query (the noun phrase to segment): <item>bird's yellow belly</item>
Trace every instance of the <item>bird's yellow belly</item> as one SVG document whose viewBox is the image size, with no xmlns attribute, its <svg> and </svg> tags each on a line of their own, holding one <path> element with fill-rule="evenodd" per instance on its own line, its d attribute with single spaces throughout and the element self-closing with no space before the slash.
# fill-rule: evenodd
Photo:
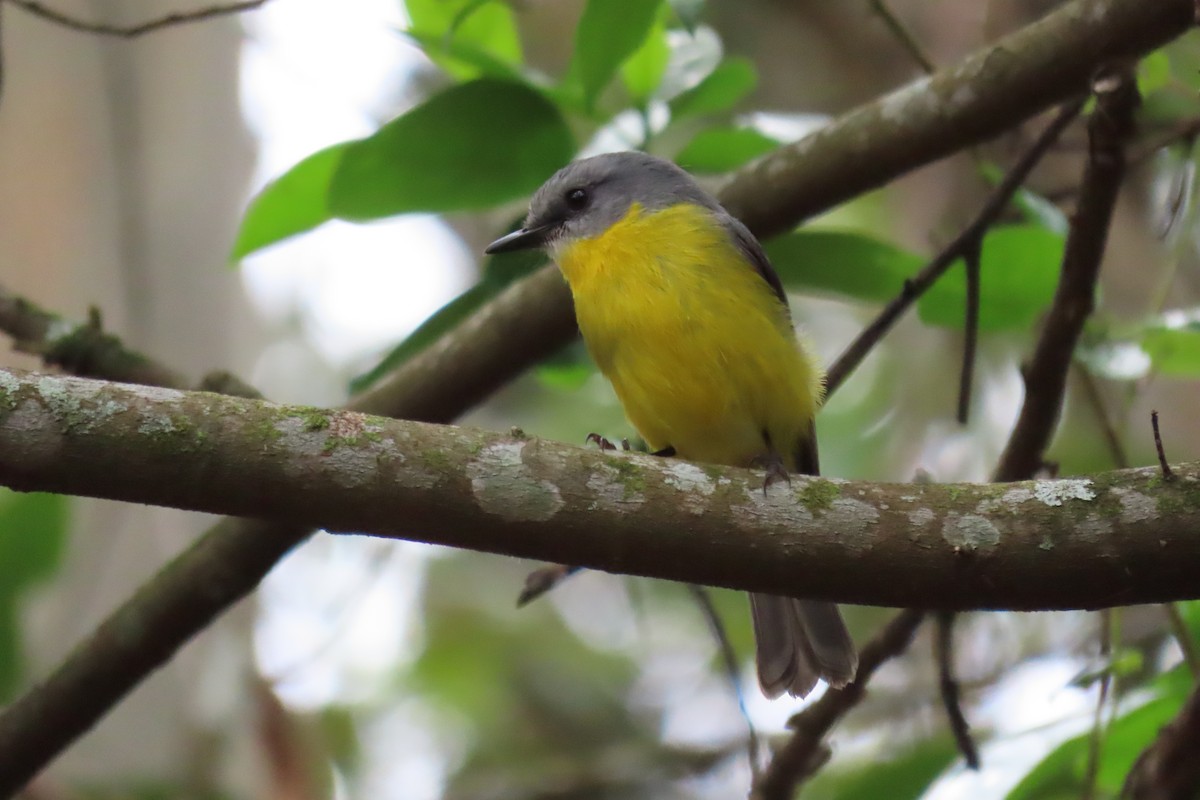
<svg viewBox="0 0 1200 800">
<path fill-rule="evenodd" d="M 684 205 L 649 215 L 635 211 L 600 237 L 576 243 L 557 257 L 572 289 L 581 332 L 600 369 L 612 383 L 630 421 L 654 451 L 668 447 L 690 460 L 743 466 L 774 449 L 789 462 L 797 441 L 806 434 L 820 395 L 819 372 L 796 341 L 784 306 L 706 210 Z"/>
</svg>

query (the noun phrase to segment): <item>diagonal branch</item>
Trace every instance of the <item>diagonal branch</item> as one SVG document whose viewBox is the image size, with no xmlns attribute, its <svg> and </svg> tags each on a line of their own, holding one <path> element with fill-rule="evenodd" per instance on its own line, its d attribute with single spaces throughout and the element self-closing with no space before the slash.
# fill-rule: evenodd
<svg viewBox="0 0 1200 800">
<path fill-rule="evenodd" d="M 1139 95 L 1128 64 L 1098 76 L 1094 88 L 1098 106 L 1089 121 L 1089 150 L 1078 204 L 1064 251 L 1062 271 L 1056 294 L 1028 368 L 1024 372 L 1026 395 L 1016 424 L 994 474 L 997 482 L 1031 478 L 1040 467 L 1059 417 L 1072 358 L 1085 323 L 1093 311 L 1096 286 L 1112 215 L 1125 170 L 1125 145 L 1133 130 L 1133 118 Z"/>
<path fill-rule="evenodd" d="M 62 27 L 79 32 L 130 39 L 168 28 L 204 21 L 218 17 L 242 13 L 258 9 L 269 0 L 243 0 L 226 4 L 218 4 L 187 11 L 170 13 L 138 24 L 122 26 L 88 22 L 56 10 L 37 0 L 0 0 L 0 4 L 8 2 L 37 17 Z"/>
</svg>

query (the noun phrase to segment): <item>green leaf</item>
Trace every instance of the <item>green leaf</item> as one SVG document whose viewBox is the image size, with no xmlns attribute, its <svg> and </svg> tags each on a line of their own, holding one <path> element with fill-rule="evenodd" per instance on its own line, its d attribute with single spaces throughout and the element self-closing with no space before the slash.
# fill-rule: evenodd
<svg viewBox="0 0 1200 800">
<path fill-rule="evenodd" d="M 430 35 L 414 31 L 407 31 L 403 34 L 411 40 L 432 60 L 440 64 L 456 64 L 456 70 L 465 73 L 469 71 L 472 76 L 483 76 L 518 82 L 525 80 L 519 68 L 495 57 L 486 51 L 452 37 Z"/>
<path fill-rule="evenodd" d="M 1171 66 L 1170 59 L 1165 49 L 1160 49 L 1145 56 L 1139 63 L 1137 69 L 1137 82 L 1140 93 L 1145 96 L 1168 85 L 1171 79 Z"/>
<path fill-rule="evenodd" d="M 670 57 L 670 48 L 668 44 L 666 27 L 661 13 L 658 19 L 650 30 L 643 43 L 621 67 L 622 80 L 628 92 L 637 105 L 642 105 L 652 97 L 660 85 Z"/>
<path fill-rule="evenodd" d="M 788 290 L 829 292 L 868 302 L 885 302 L 900 292 L 906 279 L 919 270 L 925 262 L 922 257 L 865 235 L 849 231 L 804 229 L 774 238 L 765 243 L 765 250 Z"/>
<path fill-rule="evenodd" d="M 780 142 L 752 128 L 714 127 L 700 132 L 677 155 L 675 160 L 684 168 L 694 173 L 718 173 L 730 171 L 777 148 Z"/>
<path fill-rule="evenodd" d="M 980 302 L 979 327 L 982 332 L 1028 328 L 1037 320 L 1052 299 L 1057 285 L 1064 243 L 1063 238 L 1039 226 L 1015 225 L 993 229 L 984 239 L 980 264 Z M 954 328 L 963 328 L 966 296 L 965 268 L 955 265 L 918 302 L 919 317 L 928 324 Z"/>
<path fill-rule="evenodd" d="M 1123 713 L 1111 724 L 1103 744 L 1103 756 L 1097 775 L 1097 787 L 1107 794 L 1115 795 L 1137 756 L 1154 738 L 1160 728 L 1174 717 L 1181 704 L 1181 699 L 1172 695 L 1154 699 Z M 1021 780 L 1007 796 L 1007 800 L 1041 800 L 1056 793 L 1077 795 L 1084 774 L 1091 731 L 1066 741 L 1054 750 Z"/>
<path fill-rule="evenodd" d="M 753 89 L 757 82 L 757 73 L 752 63 L 744 58 L 727 58 L 695 86 L 682 92 L 670 101 L 671 119 L 675 120 L 690 116 L 720 113 L 727 111 Z"/>
<path fill-rule="evenodd" d="M 368 220 L 413 211 L 442 212 L 486 208 L 530 193 L 571 158 L 576 145 L 557 107 L 527 85 L 486 78 L 450 88 L 382 127 L 376 134 L 347 146 L 329 187 L 329 208 L 335 215 L 352 220 Z"/>
<path fill-rule="evenodd" d="M 12 696 L 21 679 L 23 664 L 21 640 L 21 602 L 28 590 L 53 575 L 60 561 L 67 535 L 68 513 L 68 500 L 65 496 L 40 493 L 18 493 L 0 488 L 0 610 L 0 700 L 6 700 Z"/>
<path fill-rule="evenodd" d="M 538 380 L 548 387 L 563 391 L 578 391 L 597 371 L 596 366 L 588 354 L 586 348 L 581 341 L 575 341 L 561 349 L 556 353 L 539 364 L 536 373 Z"/>
<path fill-rule="evenodd" d="M 504 80 L 482 79 L 452 87 L 390 122 L 366 139 L 334 145 L 305 159 L 267 187 L 250 203 L 232 253 L 236 259 L 338 217 L 365 221 L 412 211 L 440 212 L 488 207 L 530 193 L 575 153 L 574 139 L 557 108 L 529 86 Z"/>
<path fill-rule="evenodd" d="M 1200 600 L 1192 600 L 1190 601 L 1179 602 L 1175 604 L 1189 631 L 1193 639 L 1200 643 Z"/>
<path fill-rule="evenodd" d="M 453 330 L 514 281 L 536 270 L 548 262 L 542 251 L 519 251 L 491 256 L 485 262 L 483 279 L 473 287 L 449 302 L 423 322 L 416 330 L 387 353 L 375 367 L 351 380 L 349 389 L 353 395 L 363 391 Z"/>
<path fill-rule="evenodd" d="M 834 764 L 820 773 L 806 793 L 816 798 L 828 797 L 840 800 L 876 800 L 881 797 L 890 800 L 914 800 L 922 796 L 925 789 L 958 758 L 959 752 L 952 739 L 946 735 L 911 745 L 900 745 L 889 750 L 885 756 L 865 764 L 858 762 L 838 768 Z"/>
<path fill-rule="evenodd" d="M 661 0 L 588 0 L 576 32 L 574 53 L 567 80 L 578 84 L 586 107 L 592 108 L 598 95 L 610 82 L 620 65 L 642 45 L 656 21 Z"/>
<path fill-rule="evenodd" d="M 496 75 L 495 65 L 519 65 L 522 61 L 521 46 L 512 10 L 508 5 L 498 0 L 405 0 L 405 6 L 412 24 L 409 33 L 425 46 L 424 51 L 435 63 L 460 80 L 477 77 L 481 74 Z M 465 53 L 474 53 L 474 57 L 463 58 Z"/>
<path fill-rule="evenodd" d="M 1145 331 L 1140 342 L 1142 348 L 1150 357 L 1154 370 L 1164 375 L 1173 377 L 1192 378 L 1200 376 L 1200 328 L 1193 324 L 1186 327 L 1173 329 L 1155 328 Z"/>
<path fill-rule="evenodd" d="M 236 261 L 255 251 L 316 227 L 332 218 L 327 203 L 327 188 L 349 143 L 342 143 L 322 150 L 306 158 L 283 175 L 266 186 L 251 202 L 242 220 L 230 258 Z"/>
</svg>

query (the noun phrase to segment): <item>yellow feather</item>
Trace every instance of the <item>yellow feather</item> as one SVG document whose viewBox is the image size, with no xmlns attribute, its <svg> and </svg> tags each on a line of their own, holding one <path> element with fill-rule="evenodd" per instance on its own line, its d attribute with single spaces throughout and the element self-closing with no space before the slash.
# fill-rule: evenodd
<svg viewBox="0 0 1200 800">
<path fill-rule="evenodd" d="M 818 367 L 796 339 L 786 307 L 708 209 L 686 203 L 650 213 L 635 204 L 626 216 L 599 236 L 570 243 L 557 250 L 557 261 L 572 290 L 578 323 L 590 352 L 615 389 L 631 423 L 655 451 L 670 446 L 684 459 L 742 466 L 767 453 L 764 432 L 790 469 L 797 442 L 806 435 L 820 401 L 822 376 Z"/>
</svg>

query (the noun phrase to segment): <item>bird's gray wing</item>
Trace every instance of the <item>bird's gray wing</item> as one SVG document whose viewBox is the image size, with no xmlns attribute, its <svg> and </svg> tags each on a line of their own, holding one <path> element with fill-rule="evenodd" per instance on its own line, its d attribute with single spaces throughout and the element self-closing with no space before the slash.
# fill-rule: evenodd
<svg viewBox="0 0 1200 800">
<path fill-rule="evenodd" d="M 723 222 L 730 233 L 735 244 L 769 285 L 775 294 L 787 308 L 788 302 L 780 277 L 770 262 L 760 243 L 744 224 L 726 212 L 722 212 L 724 217 Z"/>
</svg>

